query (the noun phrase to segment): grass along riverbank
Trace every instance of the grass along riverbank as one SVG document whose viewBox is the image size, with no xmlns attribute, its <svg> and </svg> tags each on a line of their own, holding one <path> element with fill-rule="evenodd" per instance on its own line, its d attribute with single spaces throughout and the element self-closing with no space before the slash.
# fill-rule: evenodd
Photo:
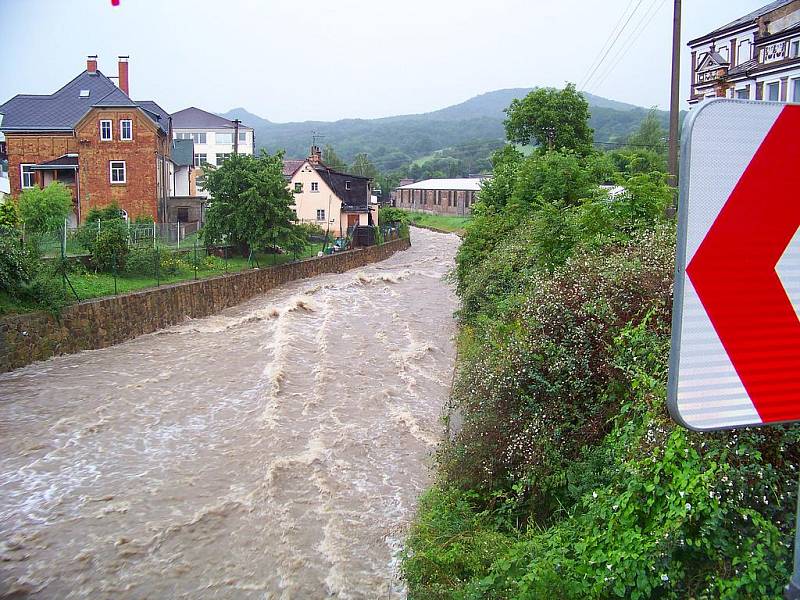
<svg viewBox="0 0 800 600">
<path fill-rule="evenodd" d="M 410 224 L 442 231 L 456 233 L 464 233 L 467 225 L 471 220 L 471 217 L 451 216 L 438 215 L 420 212 L 408 212 Z"/>
</svg>

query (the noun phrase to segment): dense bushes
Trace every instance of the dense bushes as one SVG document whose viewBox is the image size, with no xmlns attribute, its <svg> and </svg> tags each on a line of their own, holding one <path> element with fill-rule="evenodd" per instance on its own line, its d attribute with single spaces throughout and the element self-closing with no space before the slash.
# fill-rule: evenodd
<svg viewBox="0 0 800 600">
<path fill-rule="evenodd" d="M 450 408 L 460 415 L 461 428 L 439 448 L 437 484 L 426 494 L 406 545 L 403 569 L 412 599 L 660 598 L 777 598 L 789 575 L 800 434 L 797 427 L 777 427 L 706 434 L 691 433 L 674 424 L 665 408 L 674 254 L 674 225 L 663 216 L 673 197 L 660 172 L 638 170 L 651 156 L 626 150 L 624 166 L 607 170 L 619 157 L 590 156 L 576 164 L 573 155 L 550 153 L 523 159 L 508 152 L 497 157 L 501 176 L 483 191 L 458 256 L 454 276 L 461 299 L 459 357 Z M 613 199 L 595 185 L 610 180 L 625 189 Z"/>
</svg>

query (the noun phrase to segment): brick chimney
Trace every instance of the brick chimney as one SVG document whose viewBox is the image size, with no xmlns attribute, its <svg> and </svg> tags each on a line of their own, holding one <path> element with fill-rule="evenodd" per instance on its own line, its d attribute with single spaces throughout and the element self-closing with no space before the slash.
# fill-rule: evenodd
<svg viewBox="0 0 800 600">
<path fill-rule="evenodd" d="M 98 67 L 97 59 L 97 55 L 89 55 L 87 58 L 87 65 L 86 69 L 88 73 L 93 74 L 97 72 L 97 65 Z"/>
<path fill-rule="evenodd" d="M 311 150 L 310 157 L 309 155 L 308 161 L 313 165 L 317 165 L 322 164 L 321 155 L 321 151 L 319 147 L 315 145 L 312 145 Z"/>
<path fill-rule="evenodd" d="M 128 60 L 129 56 L 118 56 L 118 83 L 119 87 L 126 95 L 130 95 L 129 86 L 129 79 Z"/>
</svg>

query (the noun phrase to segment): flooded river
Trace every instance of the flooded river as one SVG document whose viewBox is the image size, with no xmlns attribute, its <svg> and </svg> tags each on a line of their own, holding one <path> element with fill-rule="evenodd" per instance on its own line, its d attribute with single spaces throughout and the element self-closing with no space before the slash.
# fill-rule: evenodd
<svg viewBox="0 0 800 600">
<path fill-rule="evenodd" d="M 443 428 L 439 421 L 452 376 L 455 296 L 442 277 L 450 268 L 458 243 L 457 237 L 414 229 L 412 249 L 362 269 L 295 282 L 218 315 L 192 321 L 106 349 L 60 357 L 0 376 L 0 598 L 310 598 L 403 598 L 405 593 L 397 575 L 398 552 L 418 495 L 429 482 L 431 453 Z"/>
</svg>

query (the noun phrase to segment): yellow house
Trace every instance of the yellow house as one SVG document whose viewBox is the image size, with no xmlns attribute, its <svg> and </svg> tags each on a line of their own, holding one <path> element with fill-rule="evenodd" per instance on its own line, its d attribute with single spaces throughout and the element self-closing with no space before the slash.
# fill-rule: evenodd
<svg viewBox="0 0 800 600">
<path fill-rule="evenodd" d="M 353 227 L 361 225 L 377 225 L 377 205 L 371 204 L 371 180 L 366 177 L 338 172 L 322 164 L 320 148 L 313 146 L 309 158 L 302 160 L 284 160 L 284 174 L 295 199 L 295 209 L 299 222 L 316 224 L 336 237 L 346 235 Z"/>
</svg>

